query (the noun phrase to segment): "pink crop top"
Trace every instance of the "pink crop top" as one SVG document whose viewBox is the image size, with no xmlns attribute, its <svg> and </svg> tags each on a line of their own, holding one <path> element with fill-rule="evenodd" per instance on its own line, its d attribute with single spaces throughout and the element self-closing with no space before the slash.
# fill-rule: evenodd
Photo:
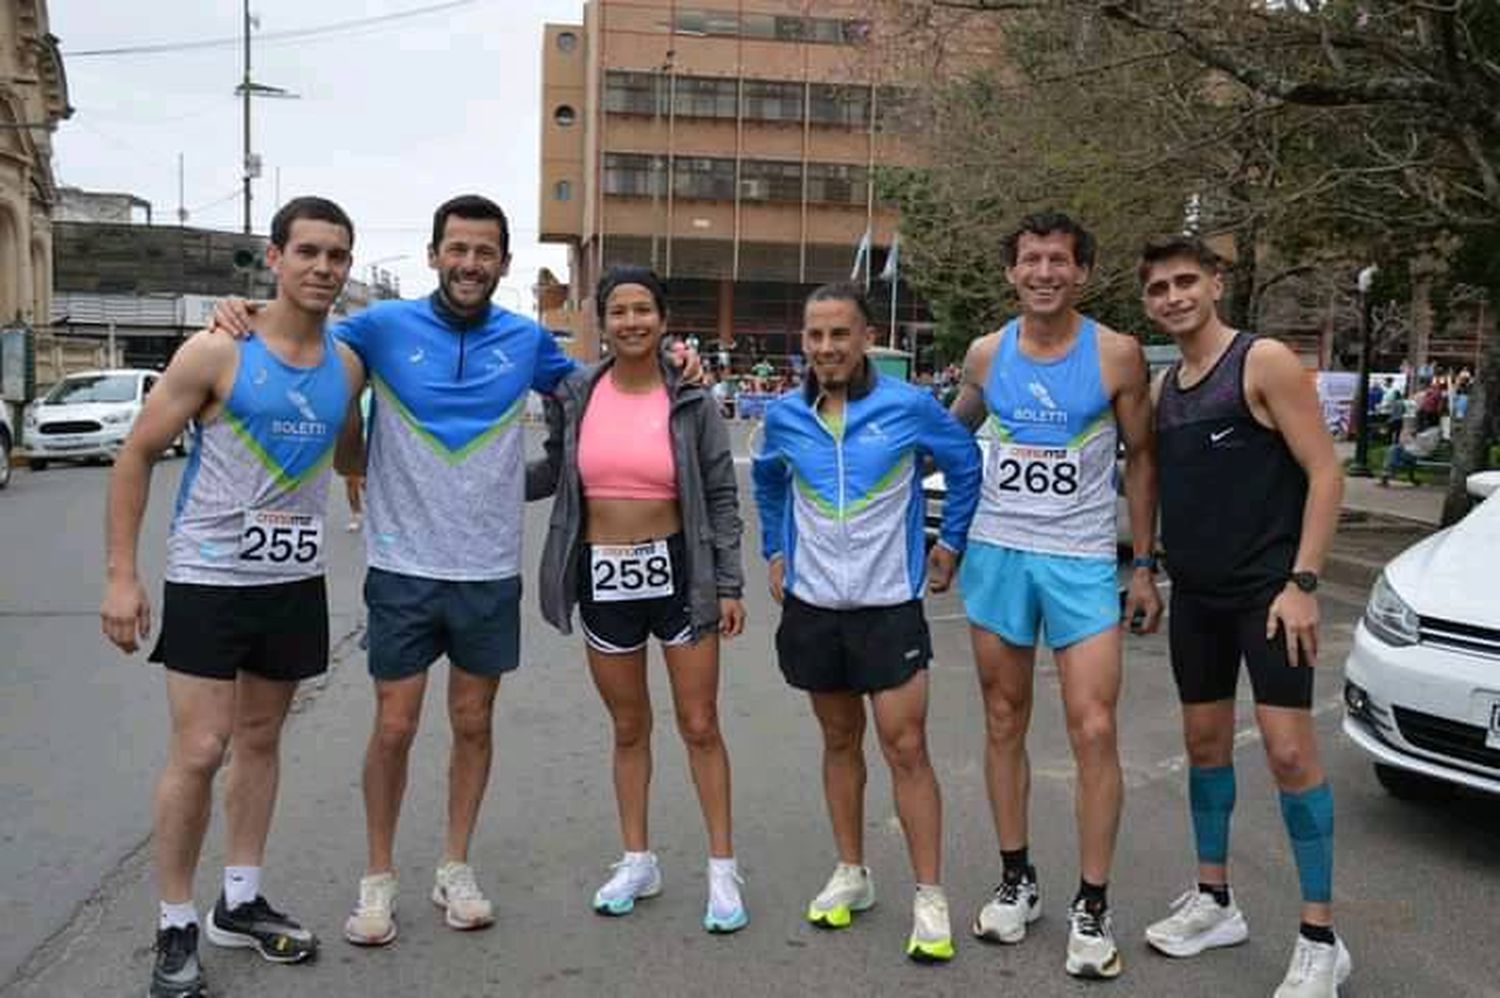
<svg viewBox="0 0 1500 998">
<path fill-rule="evenodd" d="M 596 499 L 677 499 L 677 492 L 669 426 L 670 404 L 664 385 L 646 394 L 632 394 L 620 391 L 607 374 L 597 381 L 582 418 L 578 443 L 578 468 L 585 497 Z"/>
</svg>

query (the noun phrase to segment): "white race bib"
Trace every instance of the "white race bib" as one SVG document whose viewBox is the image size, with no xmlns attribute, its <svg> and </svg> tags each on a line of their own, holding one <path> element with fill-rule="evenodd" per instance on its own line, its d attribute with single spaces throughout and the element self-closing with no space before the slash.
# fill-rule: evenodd
<svg viewBox="0 0 1500 998">
<path fill-rule="evenodd" d="M 618 602 L 670 597 L 673 592 L 672 564 L 666 539 L 644 544 L 616 546 L 604 545 L 591 546 L 591 587 L 594 602 Z"/>
<path fill-rule="evenodd" d="M 1080 494 L 1081 452 L 1079 448 L 1043 446 L 996 442 L 991 444 L 984 474 L 987 485 L 1005 502 L 1038 510 L 1061 511 L 1072 508 Z"/>
<path fill-rule="evenodd" d="M 324 533 L 323 517 L 315 514 L 297 513 L 272 510 L 248 510 L 244 515 L 238 559 L 241 564 L 263 572 L 293 574 L 305 574 L 319 570 L 322 564 Z"/>
</svg>

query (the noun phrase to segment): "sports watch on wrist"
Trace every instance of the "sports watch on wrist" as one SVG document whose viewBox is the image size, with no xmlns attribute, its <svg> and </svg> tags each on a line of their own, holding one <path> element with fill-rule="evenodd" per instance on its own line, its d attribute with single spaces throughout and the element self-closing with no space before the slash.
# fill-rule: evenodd
<svg viewBox="0 0 1500 998">
<path fill-rule="evenodd" d="M 1158 571 L 1159 565 L 1158 560 L 1155 554 L 1139 555 L 1133 557 L 1131 563 L 1132 569 L 1146 569 L 1154 574 Z"/>
<path fill-rule="evenodd" d="M 1313 571 L 1294 571 L 1289 574 L 1289 581 L 1301 591 L 1310 594 L 1316 592 L 1319 586 L 1319 576 Z"/>
</svg>

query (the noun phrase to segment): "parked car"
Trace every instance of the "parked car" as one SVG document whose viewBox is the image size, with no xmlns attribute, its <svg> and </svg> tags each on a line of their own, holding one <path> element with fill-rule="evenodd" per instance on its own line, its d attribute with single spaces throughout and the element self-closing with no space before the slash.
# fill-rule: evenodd
<svg viewBox="0 0 1500 998">
<path fill-rule="evenodd" d="M 9 484 L 11 472 L 11 466 L 10 455 L 15 439 L 11 423 L 8 406 L 0 401 L 0 489 L 4 489 Z"/>
<path fill-rule="evenodd" d="M 1345 666 L 1345 733 L 1374 760 L 1375 775 L 1388 792 L 1402 799 L 1429 797 L 1457 785 L 1500 795 L 1500 602 L 1494 595 L 1494 567 L 1500 551 L 1500 470 L 1472 474 L 1466 483 L 1471 496 L 1483 499 L 1463 520 L 1416 543 L 1388 563 L 1373 589 Z"/>
<path fill-rule="evenodd" d="M 134 369 L 114 369 L 82 372 L 65 376 L 44 396 L 28 406 L 25 416 L 24 450 L 30 469 L 39 471 L 55 460 L 112 460 L 132 428 L 146 397 L 160 379 L 159 372 Z M 178 440 L 174 449 L 180 454 L 185 453 L 187 442 L 184 436 Z"/>
</svg>

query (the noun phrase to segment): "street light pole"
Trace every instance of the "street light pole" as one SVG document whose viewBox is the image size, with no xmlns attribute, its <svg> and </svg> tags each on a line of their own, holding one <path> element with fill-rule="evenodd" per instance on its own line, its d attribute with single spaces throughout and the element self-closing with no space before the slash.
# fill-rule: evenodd
<svg viewBox="0 0 1500 998">
<path fill-rule="evenodd" d="M 1372 473 L 1368 462 L 1369 438 L 1369 387 L 1373 333 L 1372 322 L 1371 288 L 1378 268 L 1373 264 L 1360 271 L 1357 279 L 1361 320 L 1361 343 L 1358 381 L 1354 405 L 1357 424 L 1355 457 L 1347 473 L 1353 477 L 1370 477 Z"/>
</svg>

